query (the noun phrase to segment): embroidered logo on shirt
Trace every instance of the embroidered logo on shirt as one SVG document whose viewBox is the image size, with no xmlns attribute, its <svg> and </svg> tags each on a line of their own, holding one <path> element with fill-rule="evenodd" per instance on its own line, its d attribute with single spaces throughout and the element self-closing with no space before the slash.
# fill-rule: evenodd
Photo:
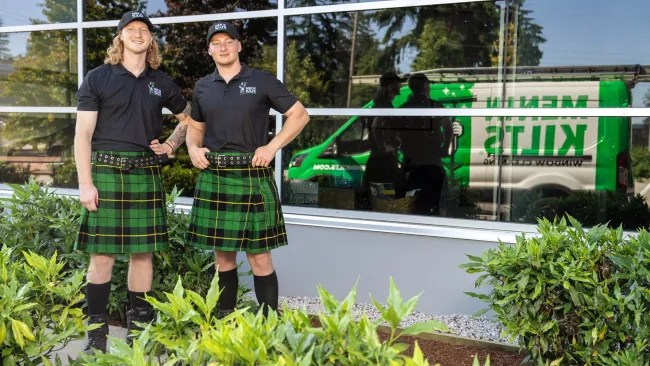
<svg viewBox="0 0 650 366">
<path fill-rule="evenodd" d="M 156 88 L 155 87 L 154 82 L 150 82 L 148 88 L 149 86 L 149 93 L 150 95 L 154 95 L 160 97 L 162 97 L 162 93 L 160 89 Z"/>
<path fill-rule="evenodd" d="M 247 86 L 247 82 L 243 82 L 239 84 L 240 91 L 240 95 L 255 95 L 256 93 L 256 87 L 254 86 L 251 87 Z"/>
</svg>

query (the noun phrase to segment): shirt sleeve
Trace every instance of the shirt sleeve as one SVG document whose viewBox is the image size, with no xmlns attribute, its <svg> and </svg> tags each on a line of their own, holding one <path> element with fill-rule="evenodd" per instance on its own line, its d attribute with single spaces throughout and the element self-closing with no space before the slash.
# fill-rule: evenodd
<svg viewBox="0 0 650 366">
<path fill-rule="evenodd" d="M 167 77 L 167 82 L 166 80 L 167 88 L 167 97 L 163 107 L 167 108 L 175 115 L 179 114 L 184 111 L 187 105 L 187 101 L 182 92 L 181 88 L 177 86 L 171 78 Z"/>
<path fill-rule="evenodd" d="M 199 87 L 199 83 L 197 83 L 193 91 L 192 100 L 192 106 L 191 115 L 190 115 L 192 119 L 193 120 L 197 122 L 205 122 L 198 99 Z"/>
<path fill-rule="evenodd" d="M 93 70 L 87 74 L 77 92 L 77 111 L 98 111 L 100 106 L 100 99 L 99 94 L 96 87 L 97 81 L 96 72 Z"/>
<path fill-rule="evenodd" d="M 268 74 L 269 76 L 267 83 L 266 91 L 267 97 L 272 108 L 279 112 L 283 114 L 289 110 L 298 100 L 285 86 L 282 82 L 279 81 L 276 77 L 271 74 Z"/>
</svg>

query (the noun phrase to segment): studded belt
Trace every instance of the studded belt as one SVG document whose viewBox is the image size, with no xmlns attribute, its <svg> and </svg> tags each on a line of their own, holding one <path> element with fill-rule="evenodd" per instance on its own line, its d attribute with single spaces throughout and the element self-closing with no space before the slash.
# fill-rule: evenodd
<svg viewBox="0 0 650 366">
<path fill-rule="evenodd" d="M 101 153 L 97 153 L 95 157 L 94 161 L 98 163 L 114 166 L 126 171 L 133 168 L 160 165 L 164 163 L 168 160 L 167 154 L 145 157 L 122 157 Z"/>
<path fill-rule="evenodd" d="M 238 166 L 246 166 L 251 164 L 253 156 L 243 155 L 245 156 L 220 155 L 206 155 L 207 160 L 213 165 L 216 165 L 217 167 Z"/>
</svg>

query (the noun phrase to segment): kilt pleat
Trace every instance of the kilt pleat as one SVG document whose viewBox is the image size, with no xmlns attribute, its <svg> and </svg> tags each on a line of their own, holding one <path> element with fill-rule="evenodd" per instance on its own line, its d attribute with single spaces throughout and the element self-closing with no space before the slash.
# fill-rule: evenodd
<svg viewBox="0 0 650 366">
<path fill-rule="evenodd" d="M 211 166 L 210 168 L 202 170 L 197 180 L 187 239 L 192 244 L 201 249 L 229 251 L 242 251 L 252 253 L 265 252 L 288 244 L 287 237 L 277 186 L 274 179 L 273 168 L 269 167 L 231 166 L 223 168 Z M 228 155 L 236 155 L 242 153 L 218 153 Z"/>
<path fill-rule="evenodd" d="M 153 252 L 168 249 L 169 243 L 166 216 L 165 192 L 161 176 L 161 167 L 155 165 L 123 170 L 117 167 L 99 163 L 93 160 L 91 173 L 94 184 L 98 191 L 99 203 L 97 211 L 92 212 L 82 207 L 80 230 L 74 248 L 88 253 L 105 254 L 123 254 Z M 100 151 L 112 156 L 121 157 L 130 157 L 153 156 L 148 152 L 130 152 Z"/>
</svg>

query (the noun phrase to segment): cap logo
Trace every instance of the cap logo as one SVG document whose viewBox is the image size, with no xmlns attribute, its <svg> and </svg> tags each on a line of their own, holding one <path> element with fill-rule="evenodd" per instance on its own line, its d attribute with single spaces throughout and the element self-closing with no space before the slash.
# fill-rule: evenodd
<svg viewBox="0 0 650 366">
<path fill-rule="evenodd" d="M 220 24 L 215 24 L 214 27 L 215 30 L 226 30 L 226 25 L 224 24 L 218 23 Z"/>
<path fill-rule="evenodd" d="M 144 14 L 143 14 L 139 12 L 132 12 L 131 14 L 132 18 L 141 17 L 139 18 L 144 18 Z"/>
</svg>

